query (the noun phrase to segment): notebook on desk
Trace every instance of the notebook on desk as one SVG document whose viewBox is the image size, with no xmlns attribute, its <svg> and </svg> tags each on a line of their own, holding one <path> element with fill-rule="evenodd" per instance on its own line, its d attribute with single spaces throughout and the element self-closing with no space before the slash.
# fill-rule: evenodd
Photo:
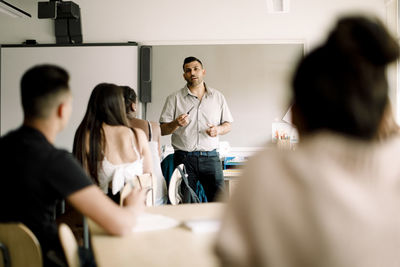
<svg viewBox="0 0 400 267">
<path fill-rule="evenodd" d="M 192 232 L 197 233 L 208 233 L 217 232 L 220 228 L 221 222 L 220 220 L 202 219 L 198 219 L 196 220 L 189 220 L 184 222 L 184 226 L 192 231 Z"/>
<path fill-rule="evenodd" d="M 133 227 L 132 231 L 135 232 L 144 232 L 149 231 L 162 230 L 171 228 L 179 226 L 181 222 L 170 217 L 162 215 L 156 214 L 147 213 L 143 213 L 137 218 L 137 222 L 135 226 Z"/>
</svg>

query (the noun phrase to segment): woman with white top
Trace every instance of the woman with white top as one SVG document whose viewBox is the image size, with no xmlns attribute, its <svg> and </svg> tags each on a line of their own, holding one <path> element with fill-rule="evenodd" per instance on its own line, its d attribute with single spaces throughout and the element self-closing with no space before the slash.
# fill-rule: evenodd
<svg viewBox="0 0 400 267">
<path fill-rule="evenodd" d="M 135 92 L 131 87 L 127 86 L 121 86 L 124 91 L 124 96 L 126 112 L 129 126 L 135 129 L 142 129 L 146 135 L 148 139 L 150 151 L 152 156 L 153 168 L 153 173 L 155 176 L 157 184 L 155 188 L 155 205 L 159 205 L 166 204 L 168 200 L 166 182 L 161 169 L 160 159 L 161 151 L 160 147 L 161 131 L 159 123 L 140 119 L 136 118 L 136 106 L 137 96 Z"/>
<path fill-rule="evenodd" d="M 142 130 L 129 128 L 127 122 L 124 103 L 123 93 L 123 89 L 115 84 L 101 83 L 94 88 L 90 97 L 86 113 L 76 132 L 74 142 L 73 153 L 82 164 L 92 178 L 106 194 L 108 194 L 115 202 L 119 203 L 119 193 L 125 183 L 132 179 L 137 175 L 145 173 L 152 173 L 152 165 L 151 156 L 146 136 Z"/>
</svg>

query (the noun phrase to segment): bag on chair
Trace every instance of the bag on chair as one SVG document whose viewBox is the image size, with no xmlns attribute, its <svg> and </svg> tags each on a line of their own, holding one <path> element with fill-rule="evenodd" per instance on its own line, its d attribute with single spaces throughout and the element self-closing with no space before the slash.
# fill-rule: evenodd
<svg viewBox="0 0 400 267">
<path fill-rule="evenodd" d="M 203 187 L 199 181 L 197 181 L 196 186 L 196 190 L 190 187 L 188 179 L 188 175 L 185 168 L 184 163 L 177 166 L 172 175 L 169 188 L 169 196 L 171 204 L 175 205 L 185 203 L 196 203 L 207 202 L 207 198 Z"/>
</svg>

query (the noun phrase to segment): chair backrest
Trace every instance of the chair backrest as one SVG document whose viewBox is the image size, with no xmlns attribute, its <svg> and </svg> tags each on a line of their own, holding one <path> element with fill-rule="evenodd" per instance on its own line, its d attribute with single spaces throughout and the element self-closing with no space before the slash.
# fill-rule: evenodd
<svg viewBox="0 0 400 267">
<path fill-rule="evenodd" d="M 120 206 L 123 206 L 125 198 L 131 193 L 133 187 L 132 186 L 130 183 L 129 183 L 125 184 L 125 185 L 121 191 L 120 196 Z"/>
<path fill-rule="evenodd" d="M 64 223 L 61 223 L 58 230 L 59 236 L 64 253 L 69 267 L 79 267 L 80 265 L 78 248 L 78 244 L 72 231 L 68 225 Z"/>
<path fill-rule="evenodd" d="M 4 266 L 21 267 L 25 266 L 38 267 L 42 267 L 43 263 L 42 254 L 39 242 L 36 237 L 31 230 L 27 228 L 24 224 L 20 223 L 0 223 L 0 241 L 5 249 L 2 249 L 2 257 L 3 261 L 1 261 L 0 266 Z M 9 262 L 4 262 L 8 257 Z M 4 252 L 9 254 L 4 254 Z"/>
<path fill-rule="evenodd" d="M 173 205 L 177 205 L 182 203 L 182 196 L 180 188 L 181 188 L 182 179 L 182 175 L 178 168 L 178 167 L 183 169 L 184 168 L 184 164 L 179 164 L 174 170 L 171 176 L 169 183 L 168 194 L 170 203 Z"/>
<path fill-rule="evenodd" d="M 127 183 L 121 191 L 120 196 L 120 205 L 122 206 L 125 199 L 131 192 L 133 187 L 141 188 L 145 188 L 152 189 L 147 192 L 146 204 L 148 206 L 154 206 L 155 200 L 155 193 L 157 182 L 156 184 L 155 177 L 149 173 L 145 173 L 147 174 L 138 175 L 130 182 Z"/>
</svg>

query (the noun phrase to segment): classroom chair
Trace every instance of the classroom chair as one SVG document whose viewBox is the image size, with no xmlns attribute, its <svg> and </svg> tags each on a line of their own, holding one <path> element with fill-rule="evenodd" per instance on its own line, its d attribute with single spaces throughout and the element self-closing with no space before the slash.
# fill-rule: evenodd
<svg viewBox="0 0 400 267">
<path fill-rule="evenodd" d="M 63 223 L 61 223 L 58 230 L 60 240 L 64 253 L 66 259 L 69 267 L 78 267 L 80 266 L 79 257 L 78 244 L 73 233 L 71 229 L 67 224 Z"/>
<path fill-rule="evenodd" d="M 125 185 L 121 191 L 120 198 L 120 204 L 122 207 L 125 199 L 131 192 L 133 187 L 150 189 L 147 194 L 146 202 L 146 206 L 154 206 L 155 200 L 156 183 L 155 178 L 154 176 L 148 173 L 146 174 L 138 175 L 131 181 L 125 184 Z"/>
<path fill-rule="evenodd" d="M 0 244 L 2 260 L 0 263 L 0 266 L 9 267 L 11 266 L 16 267 L 24 267 L 28 266 L 33 267 L 43 267 L 43 262 L 41 250 L 39 242 L 36 237 L 31 230 L 21 223 L 0 223 Z"/>
</svg>

